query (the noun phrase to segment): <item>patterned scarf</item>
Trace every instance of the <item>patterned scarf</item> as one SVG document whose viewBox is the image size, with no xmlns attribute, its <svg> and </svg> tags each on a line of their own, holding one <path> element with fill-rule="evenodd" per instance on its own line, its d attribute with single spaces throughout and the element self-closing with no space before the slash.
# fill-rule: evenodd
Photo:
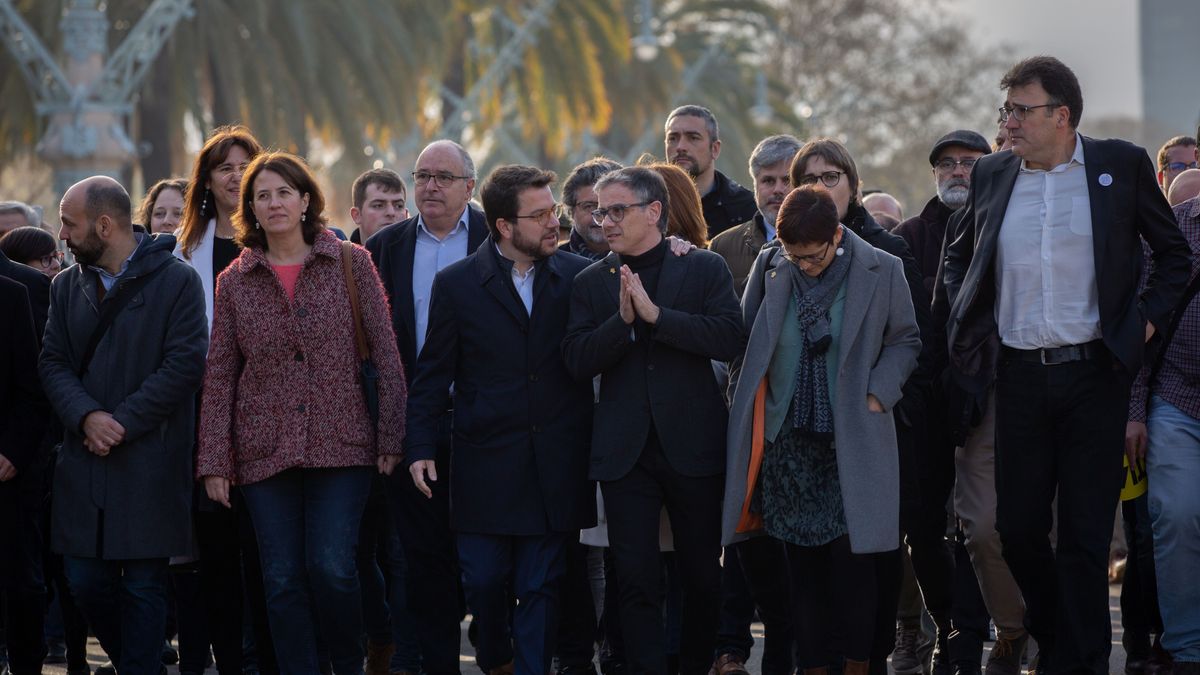
<svg viewBox="0 0 1200 675">
<path fill-rule="evenodd" d="M 830 326 L 830 310 L 848 272 L 852 250 L 847 247 L 842 255 L 836 257 L 819 277 L 811 277 L 800 270 L 798 266 L 789 264 L 791 269 L 797 320 L 802 331 L 801 354 L 797 364 L 795 387 L 791 407 L 791 424 L 799 433 L 813 440 L 832 441 L 834 429 L 832 408 L 829 393 L 827 368 L 824 356 L 832 341 Z"/>
</svg>

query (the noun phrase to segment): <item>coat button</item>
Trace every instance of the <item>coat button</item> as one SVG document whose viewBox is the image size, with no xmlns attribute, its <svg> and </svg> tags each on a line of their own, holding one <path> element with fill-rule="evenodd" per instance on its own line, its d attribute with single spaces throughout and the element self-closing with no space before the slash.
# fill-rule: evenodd
<svg viewBox="0 0 1200 675">
<path fill-rule="evenodd" d="M 302 352 L 298 351 L 297 351 L 294 356 L 294 360 L 298 362 L 303 362 L 304 360 L 304 356 Z"/>
<path fill-rule="evenodd" d="M 301 413 L 304 413 L 306 409 L 304 404 L 303 406 L 303 404 L 297 406 L 296 410 Z"/>
<path fill-rule="evenodd" d="M 304 307 L 300 307 L 295 312 L 297 317 L 303 318 L 307 316 L 307 312 Z"/>
</svg>

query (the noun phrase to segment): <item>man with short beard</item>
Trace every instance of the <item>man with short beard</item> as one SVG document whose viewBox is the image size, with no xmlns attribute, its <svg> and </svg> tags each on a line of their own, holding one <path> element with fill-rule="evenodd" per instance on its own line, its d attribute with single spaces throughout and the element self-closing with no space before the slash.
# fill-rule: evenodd
<svg viewBox="0 0 1200 675">
<path fill-rule="evenodd" d="M 718 234 L 752 218 L 756 209 L 754 194 L 715 169 L 715 162 L 719 156 L 721 147 L 718 124 L 712 112 L 707 108 L 696 105 L 683 105 L 670 112 L 665 125 L 665 152 L 667 161 L 688 172 L 693 179 L 701 197 L 704 218 L 708 228 L 708 236 L 711 240 Z"/>
<path fill-rule="evenodd" d="M 572 226 L 569 240 L 561 245 L 561 249 L 581 256 L 593 261 L 599 260 L 607 255 L 610 249 L 602 227 L 594 221 L 592 213 L 598 206 L 593 186 L 603 175 L 621 168 L 619 163 L 603 157 L 596 157 L 576 166 L 564 181 L 561 193 L 562 208 L 570 215 Z"/>
<path fill-rule="evenodd" d="M 555 174 L 528 166 L 511 165 L 495 168 L 482 187 L 482 200 L 491 238 L 473 254 L 445 268 L 434 279 L 427 341 L 419 356 L 409 398 L 407 456 L 414 465 L 431 464 L 438 453 L 441 416 L 452 405 L 451 390 L 454 386 L 454 447 L 449 466 L 450 524 L 455 536 L 466 598 L 478 628 L 477 663 L 485 673 L 545 675 L 550 669 L 567 544 L 583 528 L 595 525 L 594 486 L 587 478 L 593 400 L 591 380 L 574 378 L 565 364 L 563 351 L 573 280 L 589 264 L 587 260 L 557 249 L 557 208 L 550 187 Z M 415 487 L 427 496 L 431 494 L 425 472 L 412 471 Z"/>
</svg>

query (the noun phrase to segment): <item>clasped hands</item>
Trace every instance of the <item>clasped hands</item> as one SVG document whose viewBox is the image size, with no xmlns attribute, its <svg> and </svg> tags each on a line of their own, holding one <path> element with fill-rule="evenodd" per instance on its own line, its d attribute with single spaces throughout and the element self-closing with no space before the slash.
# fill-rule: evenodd
<svg viewBox="0 0 1200 675">
<path fill-rule="evenodd" d="M 639 278 L 626 264 L 620 268 L 620 306 L 619 310 L 621 318 L 626 324 L 632 324 L 636 317 L 651 325 L 655 325 L 660 317 L 661 311 L 649 297 Z"/>
<path fill-rule="evenodd" d="M 109 412 L 101 410 L 96 410 L 88 414 L 84 419 L 82 426 L 82 430 L 84 434 L 84 446 L 91 452 L 102 457 L 107 456 L 113 448 L 123 442 L 125 437 L 125 429 Z"/>
</svg>

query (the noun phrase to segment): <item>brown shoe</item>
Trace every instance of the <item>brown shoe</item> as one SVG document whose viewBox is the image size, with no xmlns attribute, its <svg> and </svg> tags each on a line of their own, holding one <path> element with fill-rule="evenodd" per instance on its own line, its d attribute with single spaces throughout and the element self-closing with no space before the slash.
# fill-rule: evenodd
<svg viewBox="0 0 1200 675">
<path fill-rule="evenodd" d="M 843 675 L 868 675 L 869 665 L 869 661 L 857 661 L 849 659 L 844 660 Z"/>
<path fill-rule="evenodd" d="M 744 662 L 739 655 L 732 653 L 724 653 L 717 657 L 710 671 L 710 675 L 750 675 L 744 666 Z"/>
<path fill-rule="evenodd" d="M 377 642 L 372 640 L 368 640 L 365 670 L 365 675 L 389 675 L 390 660 L 395 650 L 395 645 L 391 642 Z"/>
</svg>

